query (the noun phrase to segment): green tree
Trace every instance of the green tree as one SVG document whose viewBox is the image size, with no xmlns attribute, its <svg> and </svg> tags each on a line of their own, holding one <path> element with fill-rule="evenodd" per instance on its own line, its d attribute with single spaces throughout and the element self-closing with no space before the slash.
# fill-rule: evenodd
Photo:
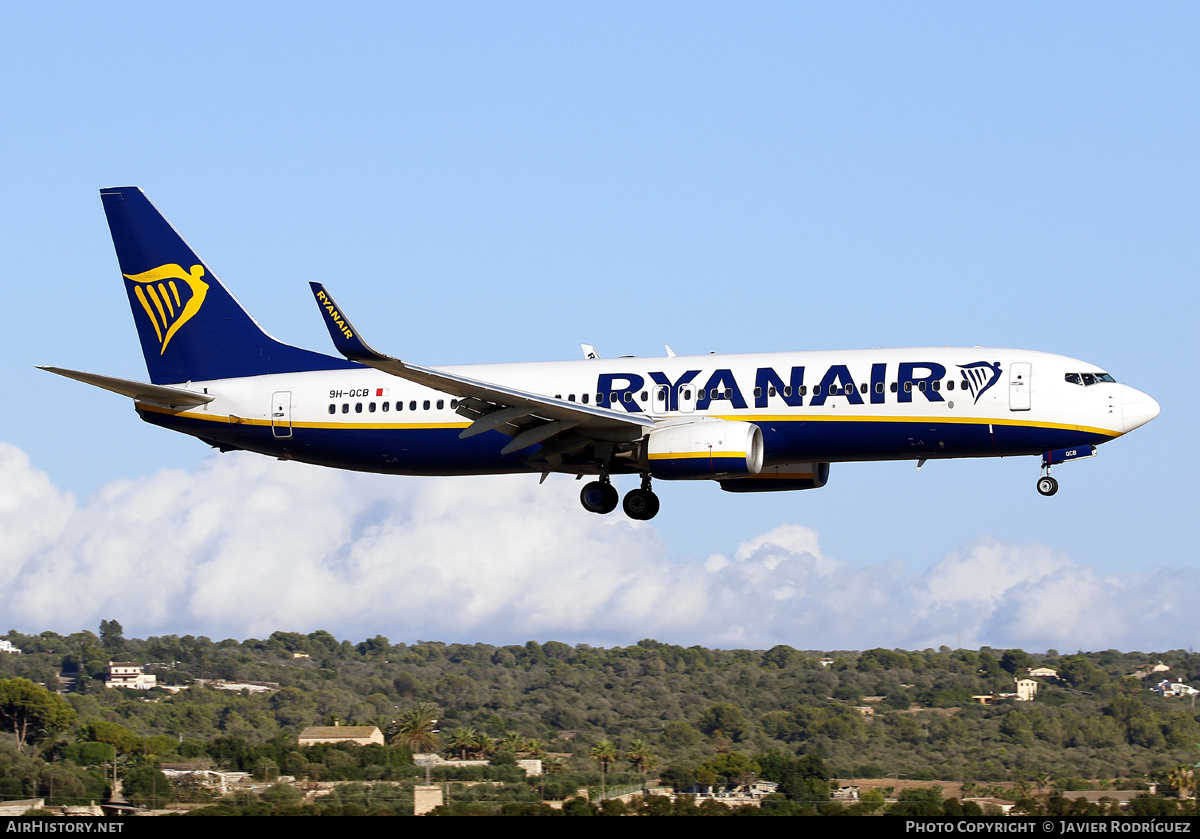
<svg viewBox="0 0 1200 839">
<path fill-rule="evenodd" d="M 118 754 L 128 754 L 138 749 L 141 744 L 139 738 L 126 727 L 118 723 L 101 720 L 94 720 L 85 724 L 81 730 L 81 736 L 86 741 L 111 745 Z"/>
<path fill-rule="evenodd" d="M 744 740 L 747 735 L 749 726 L 741 709 L 729 702 L 719 702 L 708 708 L 701 716 L 699 722 L 699 729 L 707 734 L 712 735 L 718 731 L 723 732 L 736 741 Z"/>
<path fill-rule="evenodd" d="M 397 731 L 392 744 L 408 746 L 414 753 L 425 753 L 435 750 L 438 744 L 438 736 L 436 730 L 438 715 L 436 707 L 429 703 L 420 703 L 400 716 L 397 725 Z"/>
<path fill-rule="evenodd" d="M 657 765 L 657 757 L 643 740 L 637 739 L 632 742 L 624 757 L 631 762 L 643 776 Z"/>
<path fill-rule="evenodd" d="M 26 679 L 0 679 L 0 721 L 4 728 L 13 731 L 19 751 L 23 751 L 26 744 L 31 745 L 71 726 L 75 720 L 75 712 L 62 698 Z"/>
<path fill-rule="evenodd" d="M 110 659 L 119 660 L 125 653 L 126 647 L 123 635 L 123 628 L 117 620 L 102 620 L 100 626 L 100 641 Z"/>
<path fill-rule="evenodd" d="M 616 747 L 609 740 L 602 740 L 593 746 L 590 752 L 591 759 L 599 763 L 602 771 L 602 787 L 601 796 L 603 797 L 606 784 L 606 775 L 608 767 L 617 759 L 618 753 Z"/>
</svg>

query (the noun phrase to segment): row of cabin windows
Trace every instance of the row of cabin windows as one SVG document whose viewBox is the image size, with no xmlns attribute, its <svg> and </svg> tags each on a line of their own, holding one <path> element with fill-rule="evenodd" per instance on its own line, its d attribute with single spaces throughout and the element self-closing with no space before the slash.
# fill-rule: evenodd
<svg viewBox="0 0 1200 839">
<path fill-rule="evenodd" d="M 385 402 L 379 403 L 371 402 L 366 405 L 367 412 L 372 413 L 376 412 L 377 408 L 383 412 L 390 412 L 392 402 Z M 401 401 L 395 401 L 395 411 L 399 412 L 405 410 L 405 403 Z M 338 408 L 336 403 L 330 403 L 328 407 L 328 414 L 337 414 Z M 424 400 L 421 404 L 421 410 L 430 410 L 432 406 L 431 400 Z M 418 410 L 418 403 L 415 399 L 408 403 L 408 410 L 413 411 Z M 354 403 L 354 411 L 361 414 L 364 410 L 364 403 Z M 341 403 L 341 413 L 346 414 L 350 412 L 350 403 Z M 443 410 L 445 406 L 445 400 L 438 399 L 436 403 L 436 410 Z M 450 408 L 455 409 L 458 404 L 458 400 L 450 400 Z"/>
<path fill-rule="evenodd" d="M 709 391 L 709 399 L 731 399 L 734 391 L 728 388 L 723 390 L 714 388 Z M 619 394 L 614 392 L 608 395 L 610 402 L 623 401 L 628 403 L 633 401 L 633 393 L 628 391 Z M 854 389 L 853 383 L 841 387 L 834 385 L 829 387 L 828 395 L 850 394 Z M 665 388 L 658 388 L 655 401 L 664 402 L 666 394 Z M 686 401 L 691 400 L 692 390 L 684 388 L 679 394 Z M 792 397 L 793 389 L 790 385 L 782 387 L 782 396 Z M 390 412 L 392 402 L 381 402 L 378 408 L 384 412 Z M 798 395 L 806 397 L 809 387 L 802 385 L 797 388 Z M 418 411 L 418 401 L 408 401 L 408 411 Z M 918 391 L 924 392 L 927 388 L 927 381 L 920 381 L 916 383 Z M 934 380 L 931 385 L 933 391 L 941 391 L 941 380 Z M 350 413 L 350 403 L 341 403 L 341 414 Z M 421 404 L 421 410 L 431 410 L 431 400 L 424 400 Z M 402 401 L 395 401 L 395 411 L 403 411 L 406 404 Z M 364 409 L 364 403 L 354 403 L 354 411 L 361 414 Z M 373 414 L 377 409 L 377 403 L 369 402 L 366 410 Z M 881 381 L 875 384 L 875 393 L 884 393 L 884 387 Z M 869 392 L 869 384 L 863 383 L 858 387 L 863 395 Z M 337 414 L 337 404 L 329 403 L 328 414 Z M 596 393 L 596 404 L 604 403 L 605 393 Z M 762 387 L 755 387 L 753 394 L 756 399 L 762 397 Z M 892 382 L 889 387 L 892 393 L 899 392 L 898 382 Z M 777 396 L 777 387 L 770 386 L 767 393 L 771 397 Z M 646 390 L 639 394 L 640 401 L 645 402 L 650 398 Z M 444 410 L 445 401 L 438 399 L 436 403 L 436 410 Z M 583 393 L 580 401 L 587 405 L 591 394 Z M 946 382 L 946 389 L 952 392 L 955 388 L 955 381 Z M 913 382 L 904 382 L 905 393 L 913 389 Z M 820 384 L 812 388 L 814 395 L 820 395 L 822 391 Z M 568 394 L 567 401 L 576 402 L 576 394 Z M 458 400 L 450 400 L 450 409 L 456 409 Z M 556 394 L 555 399 L 562 399 L 562 394 Z M 1099 373 L 1111 382 L 1111 377 Z"/>
<path fill-rule="evenodd" d="M 734 390 L 712 388 L 708 395 L 710 399 L 732 399 Z M 939 391 L 943 388 L 940 380 L 935 380 L 930 384 L 925 381 L 915 382 L 917 390 L 922 392 L 926 391 L 928 386 L 935 391 Z M 850 394 L 855 388 L 852 383 L 844 386 L 829 386 L 828 395 Z M 629 392 L 615 393 L 608 394 L 610 402 L 623 401 L 628 403 L 633 401 L 633 394 Z M 689 388 L 680 389 L 680 397 L 686 401 L 691 400 L 692 392 Z M 666 388 L 659 388 L 656 392 L 656 401 L 665 402 Z M 782 388 L 782 396 L 789 397 L 793 396 L 793 388 L 789 385 Z M 801 384 L 796 391 L 800 396 L 807 396 L 809 388 Z M 774 385 L 767 388 L 769 397 L 776 397 L 779 393 Z M 875 383 L 875 392 L 882 394 L 884 390 L 883 382 Z M 596 404 L 604 403 L 605 393 L 596 393 Z M 870 388 L 868 384 L 864 383 L 859 386 L 861 394 L 867 394 Z M 649 397 L 647 391 L 642 391 L 638 397 L 640 401 L 647 402 Z M 753 393 L 754 398 L 762 397 L 762 387 L 755 387 Z M 821 395 L 822 387 L 818 384 L 812 388 L 813 395 Z M 899 391 L 898 382 L 891 382 L 890 389 L 893 394 Z M 584 404 L 589 403 L 590 394 L 581 394 L 580 401 Z M 904 385 L 905 392 L 911 392 L 914 383 L 907 381 Z M 945 388 L 952 392 L 955 388 L 955 381 L 948 381 Z M 567 401 L 576 402 L 576 394 L 568 394 Z M 555 399 L 562 399 L 562 394 L 556 394 Z"/>
</svg>

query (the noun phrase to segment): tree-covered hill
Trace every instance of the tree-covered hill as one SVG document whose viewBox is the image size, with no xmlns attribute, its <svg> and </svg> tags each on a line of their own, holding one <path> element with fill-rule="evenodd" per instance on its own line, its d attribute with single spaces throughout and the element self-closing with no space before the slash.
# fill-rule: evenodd
<svg viewBox="0 0 1200 839">
<path fill-rule="evenodd" d="M 467 731 L 495 742 L 534 741 L 541 753 L 558 754 L 574 771 L 597 771 L 590 751 L 605 740 L 623 756 L 634 743 L 653 754 L 657 773 L 693 773 L 721 754 L 818 758 L 834 777 L 898 777 L 980 783 L 1066 779 L 1127 779 L 1137 784 L 1199 758 L 1200 714 L 1190 699 L 1162 698 L 1147 689 L 1160 678 L 1131 677 L 1139 667 L 1163 661 L 1172 680 L 1200 682 L 1200 655 L 1182 651 L 1030 654 L 1020 650 L 804 651 L 781 645 L 765 651 L 686 648 L 650 640 L 607 649 L 550 642 L 503 646 L 425 642 L 395 644 L 380 636 L 352 644 L 322 631 L 240 641 L 178 636 L 125 639 L 117 622 L 104 622 L 99 633 L 6 635 L 21 655 L 0 653 L 0 680 L 23 678 L 63 693 L 76 721 L 29 746 L 21 759 L 81 759 L 82 744 L 96 741 L 96 723 L 118 724 L 137 742 L 120 747 L 145 764 L 190 760 L 249 771 L 267 764 L 286 774 L 355 780 L 397 777 L 408 756 L 381 746 L 375 754 L 304 750 L 295 745 L 298 732 L 309 725 L 374 724 L 394 736 L 400 719 L 418 705 L 434 708 L 443 748 Z M 188 688 L 179 692 L 107 690 L 101 682 L 108 660 L 139 662 L 164 685 Z M 972 697 L 1013 692 L 1014 680 L 1038 665 L 1057 669 L 1059 678 L 1041 678 L 1037 700 L 980 705 Z M 270 683 L 269 691 L 232 693 L 212 688 L 212 680 Z M 630 759 L 615 768 L 639 780 Z"/>
</svg>

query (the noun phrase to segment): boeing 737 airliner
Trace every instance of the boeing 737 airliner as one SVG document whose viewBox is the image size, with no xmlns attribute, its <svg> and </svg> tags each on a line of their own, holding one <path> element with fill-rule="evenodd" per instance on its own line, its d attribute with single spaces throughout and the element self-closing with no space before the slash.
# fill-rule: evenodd
<svg viewBox="0 0 1200 839">
<path fill-rule="evenodd" d="M 130 397 L 143 420 L 197 437 L 223 451 L 243 450 L 342 469 L 409 475 L 465 475 L 555 472 L 596 477 L 582 488 L 581 503 L 589 512 L 610 513 L 620 500 L 609 476 L 639 474 L 642 484 L 625 495 L 623 509 L 632 519 L 651 519 L 660 507 L 651 480 L 712 480 L 729 492 L 765 492 L 824 487 L 832 462 L 1041 455 L 1040 494 L 1053 495 L 1058 488 L 1051 466 L 1096 454 L 1096 446 L 1142 426 L 1159 414 L 1158 402 L 1089 363 L 1043 352 L 986 348 L 918 348 L 723 355 L 603 359 L 588 345 L 579 361 L 430 368 L 407 363 L 371 349 L 321 284 L 310 285 L 340 358 L 283 344 L 266 334 L 137 187 L 102 189 L 102 199 L 152 384 L 52 367 L 44 369 Z"/>
</svg>

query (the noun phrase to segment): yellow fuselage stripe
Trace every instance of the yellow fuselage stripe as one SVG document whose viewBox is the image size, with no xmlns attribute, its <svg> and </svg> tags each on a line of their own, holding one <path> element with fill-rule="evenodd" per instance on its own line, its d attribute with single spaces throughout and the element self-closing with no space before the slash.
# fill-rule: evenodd
<svg viewBox="0 0 1200 839">
<path fill-rule="evenodd" d="M 918 416 L 914 417 L 846 415 L 789 415 L 702 415 L 716 419 L 762 423 L 776 422 L 785 423 L 810 422 L 865 422 L 994 425 L 1042 428 L 1076 431 L 1102 435 L 1115 438 L 1124 434 L 1115 430 L 1080 425 L 1027 420 L 990 418 Z M 393 422 L 368 423 L 356 422 L 303 422 L 291 421 L 292 428 L 336 429 L 448 429 L 469 427 L 470 422 L 443 422 L 415 423 Z M 272 426 L 271 420 L 234 417 L 191 411 L 175 411 L 157 406 L 137 403 L 141 410 L 204 421 L 264 426 Z M 712 456 L 744 456 L 744 452 L 726 455 L 716 453 Z M 683 455 L 660 455 L 668 457 L 677 457 Z M 707 453 L 698 456 L 709 457 Z"/>
</svg>

